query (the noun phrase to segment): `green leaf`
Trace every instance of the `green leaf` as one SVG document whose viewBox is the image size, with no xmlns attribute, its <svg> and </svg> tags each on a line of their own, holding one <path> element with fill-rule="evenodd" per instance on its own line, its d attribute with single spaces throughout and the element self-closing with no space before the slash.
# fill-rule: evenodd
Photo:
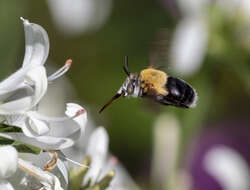
<svg viewBox="0 0 250 190">
<path fill-rule="evenodd" d="M 0 137 L 0 145 L 11 145 L 16 148 L 17 151 L 21 153 L 26 153 L 39 154 L 41 150 L 40 148 L 35 147 L 31 145 L 25 144 L 17 141 L 2 137 Z M 22 129 L 14 126 L 10 126 L 2 123 L 0 123 L 0 133 L 21 133 L 22 131 Z"/>
<path fill-rule="evenodd" d="M 41 151 L 41 149 L 33 146 L 31 145 L 24 144 L 20 142 L 16 141 L 14 141 L 11 145 L 16 148 L 18 152 L 22 153 L 26 153 L 39 154 Z"/>
<path fill-rule="evenodd" d="M 26 153 L 39 154 L 41 150 L 40 148 L 35 147 L 31 145 L 29 145 L 13 140 L 2 137 L 0 137 L 0 145 L 10 145 L 16 148 L 16 150 L 20 153 Z"/>
<path fill-rule="evenodd" d="M 15 141 L 13 140 L 2 137 L 0 137 L 0 145 L 8 145 L 13 143 Z"/>
<path fill-rule="evenodd" d="M 22 132 L 22 129 L 14 126 L 10 126 L 2 123 L 0 125 L 0 133 L 5 133 L 10 132 L 8 133 L 13 132 L 19 133 Z"/>
</svg>

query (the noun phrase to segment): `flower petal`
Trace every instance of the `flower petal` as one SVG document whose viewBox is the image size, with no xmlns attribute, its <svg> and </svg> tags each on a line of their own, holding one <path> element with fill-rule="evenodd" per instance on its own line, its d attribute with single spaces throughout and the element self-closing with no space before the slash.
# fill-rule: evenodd
<svg viewBox="0 0 250 190">
<path fill-rule="evenodd" d="M 75 0 L 71 2 L 67 0 L 48 0 L 47 2 L 49 7 L 52 18 L 57 28 L 58 29 L 65 34 L 72 35 L 78 35 L 90 31 L 96 30 L 100 28 L 105 22 L 110 14 L 112 7 L 112 0 L 104 0 L 100 1 L 92 0 Z"/>
<path fill-rule="evenodd" d="M 23 67 L 30 65 L 34 66 L 43 65 L 45 62 L 48 56 L 49 50 L 49 41 L 47 33 L 41 26 L 33 23 L 30 23 L 28 20 L 21 18 L 23 20 L 25 35 L 25 47 L 26 45 L 25 51 L 25 55 L 23 63 Z"/>
<path fill-rule="evenodd" d="M 2 122 L 3 122 L 7 125 L 9 125 L 19 127 L 21 128 L 20 125 L 21 127 L 24 122 L 26 118 L 27 117 L 23 114 L 14 114 L 12 115 L 5 115 L 0 117 Z"/>
<path fill-rule="evenodd" d="M 66 183 L 67 185 L 68 183 L 68 177 L 69 179 L 68 172 L 69 172 L 66 166 L 67 166 L 67 161 L 65 160 L 58 159 L 57 166 L 59 170 L 63 176 Z M 65 157 L 61 151 L 58 151 L 59 159 L 61 154 L 62 155 Z"/>
<path fill-rule="evenodd" d="M 108 149 L 109 138 L 107 133 L 105 129 L 102 127 L 98 127 L 98 128 L 94 130 L 94 131 L 91 135 L 88 143 L 87 148 L 86 154 L 90 156 L 91 158 L 91 165 L 86 177 L 85 178 L 84 183 L 86 183 L 88 179 L 91 179 L 92 182 L 96 181 L 94 180 L 98 180 L 97 178 L 104 167 L 106 159 L 107 159 Z"/>
<path fill-rule="evenodd" d="M 35 118 L 35 117 L 32 116 L 32 112 L 29 112 L 28 115 L 29 116 L 28 123 L 30 127 L 37 135 L 38 136 L 44 135 L 44 134 L 48 133 L 50 129 L 47 122 L 45 121 L 40 120 Z"/>
<path fill-rule="evenodd" d="M 16 87 L 20 87 L 19 86 L 24 80 L 24 78 L 26 74 L 30 68 L 26 67 L 24 68 L 22 68 L 17 71 L 8 77 L 0 83 L 0 94 L 7 93 L 16 89 L 18 88 Z"/>
<path fill-rule="evenodd" d="M 200 69 L 204 57 L 206 52 L 208 36 L 207 26 L 206 23 L 202 17 L 196 18 L 187 18 L 181 21 L 177 28 L 176 32 L 174 36 L 172 44 L 173 44 L 172 48 L 171 57 L 171 62 L 173 70 L 178 73 L 184 75 L 190 75 L 194 73 Z"/>
<path fill-rule="evenodd" d="M 0 104 L 0 114 L 4 115 L 21 114 L 28 110 L 28 109 L 32 103 L 32 96 L 27 96 L 29 97 L 25 97 L 12 101 L 2 104 Z"/>
<path fill-rule="evenodd" d="M 38 180 L 39 180 L 41 184 L 43 184 L 45 189 L 58 190 L 63 190 L 60 183 L 59 179 L 56 176 L 49 172 L 44 171 L 28 162 L 21 159 L 18 159 L 18 162 L 19 168 L 29 175 L 33 176 L 34 177 Z"/>
<path fill-rule="evenodd" d="M 16 149 L 11 146 L 7 145 L 9 146 L 4 146 L 0 147 L 0 179 L 5 178 L 7 178 L 11 176 L 12 174 L 16 172 L 17 167 L 17 163 L 18 155 Z"/>
<path fill-rule="evenodd" d="M 250 184 L 249 179 L 250 178 L 248 164 L 247 162 L 238 152 L 231 148 L 223 145 L 220 145 L 210 150 L 206 155 L 204 161 L 204 165 L 205 169 L 208 173 L 210 175 L 216 179 L 222 187 L 222 189 L 232 190 L 236 189 L 247 190 L 250 188 Z"/>
<path fill-rule="evenodd" d="M 86 153 L 91 156 L 97 156 L 101 158 L 105 158 L 106 159 L 108 148 L 109 138 L 107 133 L 104 127 L 99 127 L 98 128 L 94 130 L 94 131 L 91 135 L 88 144 Z"/>
<path fill-rule="evenodd" d="M 81 133 L 81 129 L 80 127 L 73 119 L 69 118 L 65 119 L 66 118 L 59 119 L 61 118 L 58 118 L 54 121 L 48 121 L 47 123 L 50 129 L 45 135 L 38 136 L 38 135 L 34 133 L 34 132 L 29 125 L 29 122 L 22 122 L 20 126 L 23 129 L 24 133 L 7 133 L 1 134 L 0 132 L 0 136 L 7 138 L 13 139 L 27 144 L 31 144 L 38 147 L 42 149 L 48 149 L 55 150 L 67 148 L 73 145 L 76 140 L 80 137 Z"/>
<path fill-rule="evenodd" d="M 51 154 L 49 152 L 45 152 L 41 151 L 39 155 L 37 155 L 29 153 L 19 153 L 19 158 L 20 158 L 31 163 L 32 164 L 38 167 L 43 168 L 46 164 L 51 158 Z M 51 171 L 50 172 L 57 176 L 61 183 L 61 186 L 67 189 L 68 181 L 68 170 L 67 168 L 68 164 L 67 162 L 60 159 L 60 151 L 57 151 L 59 159 L 57 160 L 57 164 L 55 168 Z M 14 187 L 16 183 L 12 183 Z"/>
<path fill-rule="evenodd" d="M 31 69 L 26 73 L 26 78 L 25 76 L 26 83 L 30 83 L 28 84 L 22 84 L 22 87 L 20 87 L 12 92 L 6 93 L 2 94 L 2 100 L 7 102 L 6 103 L 0 104 L 0 114 L 12 114 L 23 113 L 31 109 L 39 102 L 46 92 L 48 83 L 47 80 L 45 68 L 42 66 L 38 66 L 38 67 Z"/>
<path fill-rule="evenodd" d="M 76 117 L 80 117 L 86 113 L 78 115 L 75 113 L 74 117 L 66 117 L 68 116 L 60 117 L 49 117 L 42 115 L 35 111 L 28 111 L 24 119 L 20 115 L 20 123 L 17 117 L 12 119 L 16 121 L 14 124 L 22 129 L 24 133 L 10 133 L 0 134 L 0 136 L 7 135 L 6 139 L 7 138 L 13 139 L 27 144 L 31 144 L 40 148 L 45 149 L 50 149 L 55 150 L 67 148 L 73 145 L 75 141 L 79 138 L 81 134 L 82 126 L 75 121 Z M 5 118 L 11 120 L 10 116 Z M 75 108 L 75 104 L 73 107 Z M 82 121 L 78 123 L 82 123 Z"/>
<path fill-rule="evenodd" d="M 79 110 L 84 110 L 84 108 L 77 104 L 73 103 L 67 103 L 67 105 L 66 109 L 65 114 L 70 117 L 74 117 Z M 84 113 L 80 115 L 79 116 L 74 118 L 74 122 L 75 121 L 81 126 L 82 132 L 82 133 L 84 132 L 87 121 L 87 113 L 85 110 Z"/>
<path fill-rule="evenodd" d="M 76 131 L 76 132 L 68 137 L 62 137 L 44 136 L 40 136 L 32 138 L 30 136 L 29 138 L 25 135 L 22 133 L 0 133 L 0 137 L 2 137 L 14 140 L 21 142 L 25 144 L 30 144 L 34 146 L 42 149 L 51 150 L 58 150 L 70 147 L 71 145 L 72 147 L 76 138 L 80 136 L 79 135 L 80 131 Z"/>
<path fill-rule="evenodd" d="M 16 86 L 16 88 L 14 90 L 10 90 L 10 89 L 6 92 L 0 94 L 0 101 L 2 104 L 5 103 L 19 99 L 24 97 L 31 96 L 34 92 L 33 88 L 30 86 L 26 84 L 22 84 L 18 86 Z"/>
<path fill-rule="evenodd" d="M 48 84 L 46 72 L 45 68 L 42 66 L 38 66 L 31 70 L 27 73 L 26 78 L 27 82 L 32 84 L 33 86 L 34 84 L 34 94 L 32 98 L 32 105 L 30 105 L 30 109 L 36 105 L 41 99 L 45 94 L 47 90 Z"/>
</svg>

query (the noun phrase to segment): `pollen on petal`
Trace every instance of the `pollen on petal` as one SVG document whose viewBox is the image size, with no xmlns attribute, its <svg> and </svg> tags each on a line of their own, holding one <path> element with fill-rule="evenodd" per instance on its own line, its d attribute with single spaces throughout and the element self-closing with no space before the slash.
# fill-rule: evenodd
<svg viewBox="0 0 250 190">
<path fill-rule="evenodd" d="M 81 109 L 76 112 L 76 116 L 80 115 L 86 112 L 86 110 L 85 109 Z"/>
<path fill-rule="evenodd" d="M 70 59 L 68 59 L 65 63 L 67 67 L 70 67 L 72 63 L 72 60 Z"/>
<path fill-rule="evenodd" d="M 113 155 L 110 159 L 110 163 L 113 165 L 116 165 L 118 162 L 118 158 L 114 156 Z"/>
</svg>

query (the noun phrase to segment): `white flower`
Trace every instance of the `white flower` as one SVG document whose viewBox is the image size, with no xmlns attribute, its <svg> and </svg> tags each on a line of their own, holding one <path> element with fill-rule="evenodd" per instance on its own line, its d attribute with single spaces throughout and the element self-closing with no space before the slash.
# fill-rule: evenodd
<svg viewBox="0 0 250 190">
<path fill-rule="evenodd" d="M 88 142 L 87 146 L 86 155 L 90 156 L 91 160 L 91 168 L 89 169 L 87 174 L 85 178 L 85 184 L 90 178 L 92 183 L 92 186 L 95 181 L 100 180 L 99 177 L 103 177 L 105 175 L 104 171 L 104 167 L 106 163 L 108 154 L 108 147 L 109 139 L 108 135 L 106 131 L 103 127 L 100 127 L 94 130 L 94 131 L 91 135 Z"/>
<path fill-rule="evenodd" d="M 46 31 L 39 25 L 32 23 L 31 24 L 28 20 L 21 18 L 22 22 L 23 21 L 25 33 L 25 55 L 23 63 L 23 67 L 30 65 L 34 66 L 37 65 L 44 65 L 47 59 L 49 52 L 49 39 Z"/>
<path fill-rule="evenodd" d="M 209 1 L 205 0 L 200 1 L 192 0 L 188 1 L 182 0 L 178 0 L 178 2 L 182 15 L 183 13 L 183 18 L 179 21 L 171 43 L 172 44 L 170 57 L 170 61 L 171 67 L 173 71 L 180 74 L 184 76 L 184 75 L 188 76 L 193 74 L 198 71 L 201 67 L 206 53 L 208 41 L 209 31 L 208 24 L 206 16 L 206 11 L 207 5 Z"/>
<path fill-rule="evenodd" d="M 43 66 L 39 66 L 33 69 L 26 75 L 26 79 L 24 83 L 23 87 L 17 89 L 11 92 L 7 92 L 8 97 L 5 99 L 5 103 L 0 104 L 0 120 L 4 122 L 5 124 L 14 126 L 21 127 L 25 135 L 30 136 L 35 136 L 35 134 L 33 133 L 42 134 L 48 131 L 48 128 L 36 119 L 35 114 L 36 113 L 35 109 L 37 109 L 37 105 L 41 99 L 44 95 L 47 89 L 47 85 L 48 81 L 51 82 L 65 71 L 68 63 L 66 65 L 47 79 L 44 67 Z M 29 123 L 23 123 L 27 121 Z M 31 127 L 27 127 L 28 124 Z M 31 84 L 26 84 L 29 82 Z M 34 100 L 32 103 L 32 99 Z"/>
<path fill-rule="evenodd" d="M 203 0 L 199 1 L 195 0 L 179 0 L 177 1 L 183 17 L 180 21 L 178 25 L 172 41 L 171 56 L 170 60 L 171 68 L 176 72 L 180 74 L 188 76 L 193 74 L 197 72 L 201 68 L 207 49 L 209 37 L 209 18 L 210 5 L 220 7 L 220 11 L 226 13 L 226 16 L 230 18 L 238 16 L 242 16 L 246 19 L 246 24 L 249 25 L 250 21 L 250 0 L 221 0 L 215 1 Z M 246 34 L 242 38 L 244 42 L 247 41 L 249 32 L 248 27 L 246 27 Z"/>
<path fill-rule="evenodd" d="M 16 72 L 4 80 L 0 84 L 0 121 L 8 125 L 15 126 L 21 128 L 23 133 L 0 133 L 0 136 L 6 138 L 14 140 L 37 147 L 48 150 L 60 150 L 72 146 L 76 140 L 80 137 L 82 131 L 84 131 L 87 120 L 87 113 L 81 106 L 68 102 L 64 117 L 52 117 L 40 114 L 38 104 L 47 91 L 48 84 L 51 83 L 66 72 L 70 67 L 72 60 L 67 60 L 65 65 L 57 71 L 48 77 L 44 65 L 48 56 L 49 48 L 49 41 L 46 31 L 39 25 L 31 23 L 27 20 L 20 18 L 23 22 L 25 31 L 25 42 L 26 46 L 25 55 L 22 67 Z M 39 181 L 35 185 L 40 188 L 58 190 L 62 189 L 58 178 L 51 173 L 42 171 L 41 169 L 19 158 L 18 163 L 19 169 L 34 177 Z M 5 163 L 12 160 L 7 157 L 12 154 L 7 154 L 0 157 L 0 167 L 1 171 L 0 175 L 5 176 L 7 172 L 12 168 Z M 68 180 L 67 171 L 64 161 L 57 159 L 57 167 L 64 178 L 66 185 Z M 22 176 L 22 184 L 32 183 L 33 180 L 29 180 L 23 173 L 21 175 L 13 176 L 9 180 L 15 180 L 17 176 Z M 1 186 L 13 189 L 11 185 L 5 181 L 1 180 Z M 45 153 L 34 156 L 38 159 L 44 158 Z M 17 163 L 17 155 L 16 158 L 16 164 L 11 166 L 16 169 Z M 60 159 L 61 152 L 57 151 Z"/>
<path fill-rule="evenodd" d="M 72 155 L 73 159 L 78 161 L 82 160 L 86 156 L 90 156 L 91 160 L 91 164 L 86 175 L 81 185 L 85 185 L 90 179 L 92 184 L 102 179 L 106 174 L 112 170 L 115 170 L 115 175 L 111 182 L 110 186 L 106 189 L 112 190 L 110 189 L 123 190 L 137 190 L 139 189 L 122 165 L 119 163 L 117 158 L 109 154 L 108 150 L 109 138 L 105 128 L 101 127 L 97 127 L 91 134 L 88 139 L 88 143 L 83 143 L 86 139 L 81 139 L 75 146 L 70 148 L 62 151 L 66 151 L 68 155 Z"/>
<path fill-rule="evenodd" d="M 0 149 L 0 153 L 1 157 L 0 160 L 2 164 L 3 158 L 6 160 L 7 157 L 10 160 L 6 162 L 5 163 L 6 166 L 1 166 L 0 170 L 4 169 L 5 168 L 10 168 L 8 169 L 12 171 L 10 173 L 11 177 L 10 175 L 4 177 L 8 177 L 8 181 L 5 179 L 1 179 L 0 177 L 0 189 L 3 190 L 13 190 L 14 188 L 19 190 L 34 189 L 58 190 L 62 190 L 61 184 L 56 176 L 50 172 L 44 171 L 37 167 L 41 161 L 44 157 L 45 154 L 42 155 L 22 154 L 17 159 L 17 153 L 14 148 L 10 146 L 7 146 L 3 152 L 1 147 Z M 26 161 L 21 158 L 22 156 L 27 157 L 29 161 Z M 30 162 L 32 160 L 36 160 L 35 166 Z M 14 149 L 14 151 L 10 149 L 10 148 Z M 15 170 L 11 169 L 14 168 L 15 166 Z M 9 150 L 6 149 L 8 147 Z M 18 165 L 18 169 L 17 171 L 17 167 Z"/>
<path fill-rule="evenodd" d="M 87 120 L 87 114 L 85 110 L 80 106 L 76 104 L 70 103 L 67 106 L 65 113 L 66 115 L 62 117 L 49 117 L 42 115 L 35 111 L 31 111 L 27 113 L 28 117 L 26 117 L 24 121 L 14 123 L 15 125 L 20 127 L 24 130 L 25 134 L 23 133 L 0 133 L 0 136 L 11 139 L 13 139 L 26 144 L 30 144 L 37 147 L 48 150 L 58 150 L 62 149 L 67 148 L 73 145 L 76 140 L 80 137 L 82 129 L 84 131 Z"/>
<path fill-rule="evenodd" d="M 4 146 L 0 147 L 0 189 L 8 190 L 12 190 L 13 189 L 12 185 L 5 179 L 13 175 L 16 171 L 17 170 L 18 156 L 16 149 L 11 146 L 7 145 L 8 146 Z"/>
<path fill-rule="evenodd" d="M 36 135 L 38 136 L 28 137 L 22 133 L 0 133 L 0 136 L 6 138 L 15 140 L 23 143 L 32 145 L 38 147 L 42 149 L 51 150 L 60 150 L 72 146 L 76 140 L 80 137 L 81 133 L 84 129 L 87 121 L 87 114 L 85 110 L 80 106 L 76 104 L 68 103 L 66 111 L 66 116 L 62 117 L 46 117 L 34 112 L 32 116 L 37 118 L 28 118 L 34 122 L 37 127 L 45 126 L 43 127 L 50 130 L 44 134 Z M 56 165 L 57 169 L 55 169 L 57 176 L 63 177 L 65 186 L 67 186 L 68 182 L 68 171 L 66 167 L 68 159 L 63 159 L 65 158 L 60 151 L 57 151 L 59 157 Z M 50 159 L 50 156 L 46 153 L 41 152 L 40 155 L 22 154 L 24 158 L 31 161 L 40 167 L 44 167 L 46 162 Z M 17 176 L 23 176 L 22 181 L 25 180 L 28 185 L 30 182 L 32 187 L 32 180 L 27 178 L 22 174 Z M 27 124 L 30 122 L 21 122 L 21 124 Z M 53 177 L 53 181 L 54 179 L 56 183 L 58 179 Z M 46 189 L 51 189 L 50 187 Z M 46 186 L 46 182 L 44 185 Z"/>
<path fill-rule="evenodd" d="M 27 174 L 33 177 L 40 183 L 43 185 L 42 188 L 42 189 L 51 190 L 63 190 L 63 188 L 62 188 L 59 180 L 56 176 L 49 172 L 45 171 L 44 171 L 28 162 L 21 159 L 18 160 L 19 169 L 26 173 Z"/>
<path fill-rule="evenodd" d="M 101 127 L 98 127 L 98 128 L 94 130 L 90 137 L 88 141 L 86 153 L 86 155 L 89 155 L 91 159 L 91 163 L 90 168 L 84 179 L 84 183 L 88 181 L 90 178 L 92 183 L 98 181 L 102 178 L 109 172 L 113 169 L 115 171 L 115 175 L 113 181 L 112 179 L 110 186 L 106 189 L 111 190 L 113 189 L 118 190 L 137 190 L 139 189 L 135 183 L 133 181 L 121 164 L 118 163 L 118 159 L 108 153 L 109 138 L 105 128 Z"/>
<path fill-rule="evenodd" d="M 4 146 L 0 147 L 0 179 L 7 178 L 11 176 L 16 171 L 17 167 L 17 161 L 18 155 L 16 149 L 11 146 L 7 145 L 8 146 Z"/>
<path fill-rule="evenodd" d="M 55 24 L 60 31 L 66 34 L 71 35 L 78 35 L 90 31 L 94 31 L 100 28 L 106 21 L 110 14 L 112 6 L 112 0 L 76 0 L 72 1 L 68 0 L 47 0 L 48 6 L 50 10 L 52 18 Z"/>
<path fill-rule="evenodd" d="M 47 58 L 49 49 L 49 43 L 47 34 L 45 30 L 40 26 L 36 24 L 30 23 L 26 20 L 22 18 L 24 24 L 25 34 L 25 55 L 22 67 L 16 72 L 0 83 L 0 102 L 2 103 L 0 106 L 0 114 L 4 115 L 11 114 L 23 113 L 28 110 L 32 109 L 40 100 L 46 92 L 47 88 L 47 80 L 45 68 L 43 66 Z"/>
<path fill-rule="evenodd" d="M 43 66 L 48 56 L 49 47 L 49 43 L 48 36 L 46 32 L 42 27 L 38 25 L 33 23 L 29 23 L 29 21 L 22 18 L 25 32 L 25 55 L 22 67 L 17 71 L 4 80 L 0 84 L 0 114 L 5 116 L 17 114 L 22 114 L 34 108 L 39 102 L 46 92 L 48 84 L 65 73 L 69 69 L 71 64 L 71 60 L 68 60 L 65 65 L 51 76 L 47 77 L 46 71 L 44 66 Z M 3 121 L 6 118 L 2 118 Z"/>
<path fill-rule="evenodd" d="M 172 42 L 171 57 L 171 64 L 174 71 L 180 74 L 185 75 L 191 75 L 198 71 L 202 65 L 203 60 L 206 52 L 208 40 L 208 27 L 205 18 L 201 16 L 193 17 L 195 16 L 191 16 L 185 18 L 180 21 L 175 32 Z"/>
<path fill-rule="evenodd" d="M 228 190 L 233 190 L 238 189 L 243 190 L 247 190 L 250 188 L 250 184 L 249 179 L 250 178 L 249 171 L 248 163 L 244 159 L 238 152 L 231 148 L 221 145 L 210 150 L 206 155 L 203 163 L 206 171 L 217 180 L 223 189 Z"/>
<path fill-rule="evenodd" d="M 33 68 L 31 68 L 27 67 L 22 68 L 18 71 L 0 83 L 0 102 L 1 100 L 0 109 L 0 114 L 5 115 L 22 114 L 31 109 L 37 104 L 45 93 L 47 89 L 47 81 L 45 69 L 44 67 L 40 66 Z"/>
<path fill-rule="evenodd" d="M 0 120 L 6 124 L 22 128 L 25 135 L 29 137 L 38 137 L 39 141 L 44 142 L 48 140 L 44 135 L 50 133 L 50 136 L 56 137 L 51 134 L 53 131 L 55 123 L 59 123 L 64 121 L 64 119 L 73 121 L 73 118 L 54 118 L 44 117 L 36 112 L 38 103 L 45 94 L 47 90 L 48 83 L 52 82 L 57 78 L 64 74 L 70 67 L 72 61 L 68 59 L 65 65 L 53 74 L 48 77 L 47 76 L 44 64 L 48 56 L 49 44 L 48 36 L 45 30 L 39 25 L 31 23 L 27 20 L 21 18 L 24 22 L 26 50 L 22 68 L 0 83 L 0 105 Z M 57 143 L 59 148 L 60 146 L 57 141 L 59 139 L 50 138 L 54 145 Z M 14 138 L 23 138 L 23 136 L 13 137 Z M 68 142 L 68 146 L 73 143 Z"/>
<path fill-rule="evenodd" d="M 41 186 L 40 182 L 31 177 L 21 170 L 19 168 L 16 173 L 9 178 L 8 177 L 8 181 L 12 184 L 14 188 L 19 187 L 20 190 L 30 188 L 30 189 L 35 188 L 35 187 L 40 185 Z M 19 159 L 21 159 L 39 168 L 44 169 L 44 167 L 48 161 L 51 157 L 48 152 L 45 152 L 41 151 L 39 155 L 28 153 L 19 153 Z M 48 171 L 57 177 L 60 181 L 61 186 L 65 189 L 67 189 L 68 183 L 68 164 L 59 159 L 58 158 L 56 167 L 52 170 Z"/>
</svg>

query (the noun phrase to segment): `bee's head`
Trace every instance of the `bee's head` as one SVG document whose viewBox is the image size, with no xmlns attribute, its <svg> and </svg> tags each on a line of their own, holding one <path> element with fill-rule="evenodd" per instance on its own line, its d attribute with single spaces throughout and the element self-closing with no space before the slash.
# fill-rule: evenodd
<svg viewBox="0 0 250 190">
<path fill-rule="evenodd" d="M 138 97 L 140 92 L 140 84 L 139 75 L 137 74 L 130 74 L 126 79 L 119 90 L 118 91 L 117 93 L 122 95 L 123 97 L 127 97 L 131 96 L 134 97 Z"/>
<path fill-rule="evenodd" d="M 105 104 L 99 112 L 100 113 L 109 105 L 115 100 L 122 96 L 123 97 L 127 97 L 131 96 L 134 97 L 138 97 L 140 93 L 140 83 L 139 76 L 138 74 L 134 74 L 130 73 L 128 66 L 128 58 L 126 55 L 125 60 L 125 64 L 123 68 L 123 69 L 127 76 L 126 80 L 124 82 L 121 87 L 118 91 L 116 95 L 112 97 L 112 99 L 106 104 Z"/>
</svg>

